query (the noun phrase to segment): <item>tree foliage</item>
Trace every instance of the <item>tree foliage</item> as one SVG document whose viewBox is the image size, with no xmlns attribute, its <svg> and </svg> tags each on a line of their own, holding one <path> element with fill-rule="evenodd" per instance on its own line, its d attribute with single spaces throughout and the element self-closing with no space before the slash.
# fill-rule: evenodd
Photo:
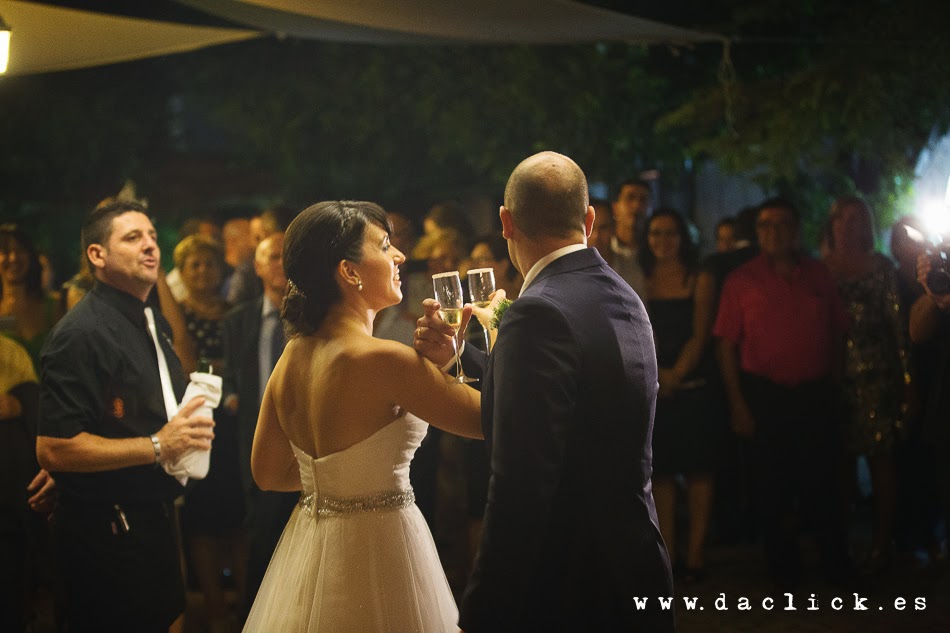
<svg viewBox="0 0 950 633">
<path fill-rule="evenodd" d="M 765 188 L 791 193 L 813 211 L 824 215 L 831 197 L 856 191 L 873 201 L 883 225 L 892 221 L 899 200 L 906 195 L 919 154 L 933 138 L 947 132 L 950 118 L 950 42 L 943 33 L 950 20 L 950 4 L 922 0 L 810 1 L 790 3 L 773 0 L 745 1 L 723 0 L 718 3 L 732 28 L 722 30 L 735 38 L 732 49 L 737 81 L 706 86 L 658 121 L 658 133 L 676 130 L 691 138 L 690 148 L 696 155 L 709 156 L 735 170 L 753 174 Z M 735 124 L 728 126 L 725 112 L 731 112 Z"/>
<path fill-rule="evenodd" d="M 457 192 L 461 186 L 483 186 L 499 191 L 512 167 L 527 154 L 542 149 L 555 149 L 572 155 L 596 177 L 610 179 L 659 157 L 678 155 L 678 148 L 651 134 L 656 116 L 666 108 L 667 80 L 649 76 L 644 67 L 645 51 L 627 46 L 509 47 L 376 47 L 292 41 L 250 44 L 225 57 L 209 55 L 186 87 L 219 124 L 237 136 L 246 160 L 277 170 L 281 181 L 295 197 L 380 195 L 385 198 L 416 198 L 418 203 Z M 240 88 L 241 99 L 222 99 L 219 95 L 233 93 Z"/>
<path fill-rule="evenodd" d="M 131 178 L 173 229 L 186 214 L 248 202 L 282 199 L 301 205 L 322 198 L 369 198 L 416 216 L 436 200 L 473 188 L 497 197 L 512 166 L 534 150 L 553 149 L 573 156 L 592 179 L 610 183 L 643 169 L 661 168 L 667 191 L 677 188 L 687 159 L 708 158 L 755 177 L 766 189 L 794 194 L 804 207 L 824 212 L 831 196 L 858 190 L 885 211 L 896 206 L 922 148 L 950 125 L 949 40 L 943 36 L 950 4 L 923 0 L 677 0 L 632 8 L 620 0 L 600 0 L 595 3 L 660 20 L 730 35 L 736 81 L 723 83 L 717 75 L 723 54 L 718 43 L 679 48 L 607 44 L 568 46 L 372 46 L 266 38 L 183 55 L 74 72 L 0 79 L 0 215 L 42 224 L 45 234 L 75 236 L 82 213 Z M 52 246 L 69 251 L 59 237 Z"/>
<path fill-rule="evenodd" d="M 284 200 L 303 205 L 322 198 L 373 198 L 417 216 L 434 202 L 472 189 L 498 198 L 512 166 L 535 150 L 552 149 L 572 155 L 592 179 L 612 182 L 643 168 L 666 164 L 674 171 L 682 166 L 683 144 L 670 135 L 653 135 L 655 118 L 669 108 L 671 81 L 649 70 L 651 51 L 627 45 L 378 47 L 269 38 L 194 53 L 82 71 L 0 79 L 0 130 L 7 150 L 0 157 L 0 211 L 4 217 L 51 220 L 46 228 L 65 237 L 53 239 L 55 251 L 72 251 L 82 215 L 102 197 L 115 193 L 126 179 L 134 180 L 159 217 L 161 234 L 171 234 L 186 216 L 242 202 Z"/>
</svg>

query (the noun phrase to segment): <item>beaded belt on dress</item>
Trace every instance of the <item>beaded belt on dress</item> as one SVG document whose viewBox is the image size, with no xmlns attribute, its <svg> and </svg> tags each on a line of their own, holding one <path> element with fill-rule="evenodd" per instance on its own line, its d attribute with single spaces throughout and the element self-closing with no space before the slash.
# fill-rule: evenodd
<svg viewBox="0 0 950 633">
<path fill-rule="evenodd" d="M 303 512 L 311 516 L 332 516 L 357 513 L 391 511 L 408 507 L 414 503 L 415 499 L 412 488 L 401 492 L 388 492 L 360 497 L 343 498 L 327 497 L 318 497 L 313 493 L 301 496 L 299 503 Z"/>
</svg>

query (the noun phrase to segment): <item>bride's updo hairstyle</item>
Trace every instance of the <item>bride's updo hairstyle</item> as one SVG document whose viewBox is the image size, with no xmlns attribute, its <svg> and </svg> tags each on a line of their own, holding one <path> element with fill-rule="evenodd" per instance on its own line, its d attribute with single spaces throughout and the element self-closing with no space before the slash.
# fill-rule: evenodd
<svg viewBox="0 0 950 633">
<path fill-rule="evenodd" d="M 313 205 L 301 212 L 290 224 L 285 233 L 283 263 L 288 282 L 281 315 L 285 322 L 287 336 L 312 334 L 320 327 L 331 306 L 341 299 L 342 295 L 336 279 L 338 265 L 343 260 L 359 263 L 362 257 L 362 245 L 367 224 L 374 223 L 391 234 L 391 227 L 385 211 L 375 203 L 363 201 L 325 201 Z"/>
</svg>

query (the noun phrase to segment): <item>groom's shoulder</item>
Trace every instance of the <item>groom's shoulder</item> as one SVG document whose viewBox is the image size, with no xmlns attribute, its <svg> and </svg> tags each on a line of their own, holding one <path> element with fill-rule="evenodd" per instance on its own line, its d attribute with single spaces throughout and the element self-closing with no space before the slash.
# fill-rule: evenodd
<svg viewBox="0 0 950 633">
<path fill-rule="evenodd" d="M 516 301 L 512 302 L 507 311 L 513 314 L 526 315 L 541 312 L 561 312 L 563 307 L 563 301 L 559 300 L 559 294 L 549 286 L 545 285 L 540 287 L 534 288 L 518 297 Z"/>
<path fill-rule="evenodd" d="M 626 299 L 635 299 L 636 295 L 629 285 L 620 275 L 598 256 L 596 260 L 592 259 L 584 265 L 565 272 L 565 274 L 553 275 L 544 280 L 544 284 L 538 284 L 538 294 L 559 297 L 563 300 L 590 301 L 592 296 L 603 295 L 620 296 Z"/>
<path fill-rule="evenodd" d="M 534 285 L 514 302 L 509 311 L 516 309 L 516 313 L 534 320 L 542 318 L 548 321 L 555 319 L 566 322 L 572 328 L 578 324 L 578 320 L 590 316 L 590 311 L 597 309 L 604 297 L 610 294 L 603 284 L 603 280 L 591 275 L 574 273 L 552 276 Z"/>
</svg>

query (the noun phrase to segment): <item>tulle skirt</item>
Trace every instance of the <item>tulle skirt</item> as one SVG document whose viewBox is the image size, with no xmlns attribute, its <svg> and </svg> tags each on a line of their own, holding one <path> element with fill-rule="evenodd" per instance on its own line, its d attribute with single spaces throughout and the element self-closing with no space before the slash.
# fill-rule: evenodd
<svg viewBox="0 0 950 633">
<path fill-rule="evenodd" d="M 244 629 L 251 633 L 298 633 L 319 631 L 323 633 L 440 633 L 457 631 L 458 612 L 429 529 L 417 507 L 411 506 L 397 510 L 314 517 L 296 507 L 275 551 Z"/>
</svg>

